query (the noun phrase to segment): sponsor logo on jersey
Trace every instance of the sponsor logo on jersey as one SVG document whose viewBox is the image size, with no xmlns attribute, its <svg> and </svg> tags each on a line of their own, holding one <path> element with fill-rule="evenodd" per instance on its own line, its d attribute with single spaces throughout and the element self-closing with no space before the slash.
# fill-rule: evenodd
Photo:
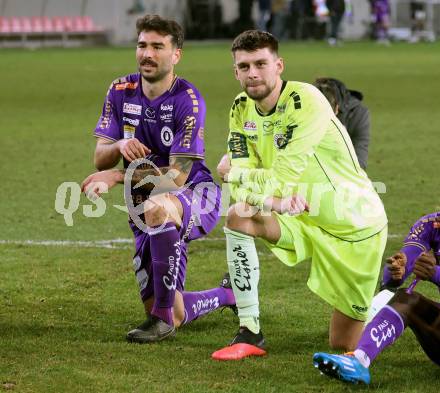
<svg viewBox="0 0 440 393">
<path fill-rule="evenodd" d="M 135 132 L 135 127 L 134 127 L 130 125 L 124 125 L 123 127 L 124 135 L 124 139 L 130 139 L 134 138 Z"/>
<path fill-rule="evenodd" d="M 272 133 L 274 130 L 274 123 L 270 121 L 264 121 L 263 124 L 263 134 L 267 134 L 265 135 Z"/>
<path fill-rule="evenodd" d="M 191 145 L 191 141 L 193 132 L 196 124 L 196 118 L 193 116 L 186 116 L 185 120 L 184 121 L 184 133 L 183 138 L 181 144 L 181 146 L 189 149 Z"/>
<path fill-rule="evenodd" d="M 164 145 L 168 147 L 172 145 L 174 137 L 174 136 L 171 129 L 169 127 L 165 126 L 161 129 L 161 140 L 163 144 Z"/>
<path fill-rule="evenodd" d="M 145 110 L 145 114 L 148 119 L 154 119 L 155 117 L 155 110 L 153 108 L 149 107 L 148 106 Z"/>
<path fill-rule="evenodd" d="M 357 311 L 361 313 L 363 313 L 367 312 L 368 308 L 369 307 L 354 305 L 352 305 L 352 308 Z"/>
<path fill-rule="evenodd" d="M 230 137 L 228 143 L 229 151 L 230 151 L 232 155 L 232 159 L 239 158 L 245 158 L 249 157 L 249 154 L 246 140 L 246 136 L 240 133 L 236 132 L 231 132 Z"/>
<path fill-rule="evenodd" d="M 281 120 L 278 120 L 274 122 L 267 120 L 263 122 L 263 133 L 264 135 L 268 135 L 273 133 L 275 129 L 280 127 L 282 123 Z"/>
<path fill-rule="evenodd" d="M 160 114 L 160 119 L 165 122 L 171 122 L 172 120 L 173 114 L 171 113 Z"/>
<path fill-rule="evenodd" d="M 258 140 L 258 134 L 254 134 L 252 135 L 247 135 L 248 140 L 253 143 L 256 143 Z"/>
<path fill-rule="evenodd" d="M 123 112 L 126 113 L 136 115 L 141 115 L 142 108 L 141 105 L 134 104 L 130 103 L 124 103 L 123 106 Z"/>
<path fill-rule="evenodd" d="M 286 108 L 286 104 L 282 104 L 284 105 L 278 105 L 277 110 L 278 113 L 285 113 Z"/>
<path fill-rule="evenodd" d="M 162 104 L 161 105 L 160 110 L 163 111 L 173 111 L 173 105 L 171 104 L 166 104 L 168 105 Z"/>
<path fill-rule="evenodd" d="M 140 121 L 138 120 L 140 119 L 133 119 L 125 117 L 123 117 L 123 121 L 128 123 L 133 126 L 138 126 Z"/>
<path fill-rule="evenodd" d="M 257 126 L 255 122 L 253 121 L 245 121 L 244 124 L 243 129 L 247 131 L 255 131 L 257 130 Z"/>
<path fill-rule="evenodd" d="M 137 88 L 138 84 L 137 82 L 132 83 L 126 82 L 128 83 L 120 83 L 115 85 L 115 90 L 135 89 Z"/>
<path fill-rule="evenodd" d="M 204 127 L 200 127 L 198 131 L 198 137 L 202 140 L 204 140 Z"/>
<path fill-rule="evenodd" d="M 110 125 L 112 113 L 112 107 L 110 101 L 107 100 L 104 107 L 104 112 L 100 119 L 99 126 L 100 129 L 105 129 L 109 127 Z"/>
</svg>

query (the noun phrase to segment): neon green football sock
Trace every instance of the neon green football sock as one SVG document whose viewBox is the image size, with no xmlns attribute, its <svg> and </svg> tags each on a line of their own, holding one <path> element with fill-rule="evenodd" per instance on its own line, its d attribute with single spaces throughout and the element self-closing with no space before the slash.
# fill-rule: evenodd
<svg viewBox="0 0 440 393">
<path fill-rule="evenodd" d="M 259 319 L 258 285 L 259 279 L 259 261 L 253 237 L 234 231 L 225 227 L 224 230 L 226 236 L 227 250 L 227 258 L 228 268 L 230 275 L 232 287 L 236 301 L 236 305 L 238 309 L 238 314 L 240 321 L 240 326 L 246 327 L 251 331 L 256 334 L 260 332 Z"/>
</svg>

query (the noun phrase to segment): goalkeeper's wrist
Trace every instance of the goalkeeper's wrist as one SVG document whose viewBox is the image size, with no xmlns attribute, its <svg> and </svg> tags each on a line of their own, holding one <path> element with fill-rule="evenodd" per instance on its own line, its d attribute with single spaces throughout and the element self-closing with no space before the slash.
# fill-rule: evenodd
<svg viewBox="0 0 440 393">
<path fill-rule="evenodd" d="M 229 183 L 240 184 L 247 182 L 249 170 L 245 168 L 236 167 L 232 167 L 229 172 L 226 176 L 225 181 Z"/>
</svg>

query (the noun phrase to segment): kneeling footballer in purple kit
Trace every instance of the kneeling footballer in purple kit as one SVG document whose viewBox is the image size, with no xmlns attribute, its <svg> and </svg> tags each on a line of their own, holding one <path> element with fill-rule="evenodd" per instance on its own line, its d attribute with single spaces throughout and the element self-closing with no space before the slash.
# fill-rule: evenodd
<svg viewBox="0 0 440 393">
<path fill-rule="evenodd" d="M 137 328 L 127 333 L 127 341 L 141 343 L 156 342 L 175 335 L 176 328 L 216 309 L 225 306 L 234 307 L 235 301 L 228 276 L 223 279 L 219 287 L 199 292 L 184 292 L 187 258 L 187 244 L 191 241 L 203 237 L 214 228 L 219 218 L 221 193 L 204 161 L 205 150 L 204 143 L 205 102 L 195 86 L 174 74 L 174 66 L 180 61 L 183 42 L 183 29 L 174 21 L 164 19 L 156 15 L 147 15 L 137 20 L 138 39 L 136 53 L 139 73 L 128 75 L 113 82 L 108 90 L 101 115 L 94 133 L 97 138 L 95 165 L 100 172 L 93 173 L 83 182 L 82 189 L 87 193 L 99 195 L 103 190 L 124 182 L 126 175 L 132 176 L 128 181 L 132 201 L 126 198 L 127 206 L 140 215 L 130 213 L 129 224 L 134 234 L 136 251 L 133 264 L 148 319 Z M 122 157 L 124 162 L 124 170 L 113 169 Z"/>
<path fill-rule="evenodd" d="M 429 299 L 417 292 L 412 291 L 418 280 L 430 281 L 440 289 L 440 211 L 422 217 L 413 225 L 400 251 L 388 259 L 383 273 L 382 288 L 390 289 L 399 287 L 411 273 L 415 273 L 416 279 L 408 289 L 398 289 L 396 293 L 391 299 L 374 317 L 367 325 L 361 338 L 354 352 L 341 355 L 336 355 L 324 353 L 316 353 L 313 358 L 314 365 L 327 375 L 347 382 L 356 383 L 362 382 L 368 384 L 370 380 L 369 367 L 371 363 L 384 349 L 395 342 L 401 335 L 406 327 L 410 328 L 414 333 L 426 355 L 436 364 L 440 366 L 440 304 Z"/>
</svg>

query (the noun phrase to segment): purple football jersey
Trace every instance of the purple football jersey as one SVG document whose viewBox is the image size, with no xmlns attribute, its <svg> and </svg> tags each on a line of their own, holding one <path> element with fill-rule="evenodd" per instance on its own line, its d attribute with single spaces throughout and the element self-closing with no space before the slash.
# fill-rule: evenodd
<svg viewBox="0 0 440 393">
<path fill-rule="evenodd" d="M 205 152 L 204 141 L 204 129 L 206 106 L 203 98 L 197 89 L 186 80 L 176 77 L 170 89 L 157 98 L 150 100 L 143 94 L 140 74 L 136 73 L 117 79 L 111 84 L 106 97 L 100 118 L 94 132 L 95 136 L 116 141 L 121 139 L 136 138 L 150 149 L 152 153 L 158 156 L 168 165 L 169 157 L 174 155 L 183 156 L 196 159 L 187 180 L 191 185 L 203 182 L 213 182 L 212 176 L 204 161 Z M 124 168 L 129 165 L 124 159 Z"/>
</svg>

